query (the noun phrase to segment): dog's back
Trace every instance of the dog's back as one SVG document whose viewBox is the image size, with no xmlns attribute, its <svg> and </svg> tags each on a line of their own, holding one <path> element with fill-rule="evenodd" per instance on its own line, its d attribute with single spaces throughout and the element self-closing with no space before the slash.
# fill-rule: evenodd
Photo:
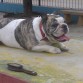
<svg viewBox="0 0 83 83">
<path fill-rule="evenodd" d="M 33 22 L 33 18 L 28 19 L 30 18 L 26 19 L 17 19 L 13 20 L 15 19 L 4 18 L 2 20 L 1 18 L 0 25 L 0 41 L 4 43 L 2 44 L 4 44 L 11 47 L 21 48 L 30 49 L 35 45 L 38 43 L 36 39 L 34 34 L 32 22 Z"/>
<path fill-rule="evenodd" d="M 20 47 L 20 46 L 17 42 L 14 35 L 16 33 L 14 32 L 16 28 L 23 19 L 17 20 L 10 21 L 12 20 L 7 18 L 2 18 L 4 19 L 1 19 L 0 24 L 1 25 L 0 28 L 0 41 L 4 44 L 11 47 Z"/>
<path fill-rule="evenodd" d="M 13 20 L 15 19 L 11 18 L 1 18 L 0 21 L 0 29 L 7 25 L 7 24 Z"/>
</svg>

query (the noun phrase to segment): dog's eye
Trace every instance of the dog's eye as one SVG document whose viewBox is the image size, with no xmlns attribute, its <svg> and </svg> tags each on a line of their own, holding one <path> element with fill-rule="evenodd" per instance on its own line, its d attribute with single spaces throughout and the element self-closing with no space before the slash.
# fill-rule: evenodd
<svg viewBox="0 0 83 83">
<path fill-rule="evenodd" d="M 58 23 L 54 23 L 53 22 L 52 27 L 57 27 L 58 25 Z"/>
<path fill-rule="evenodd" d="M 66 23 L 65 19 L 64 22 L 65 23 Z"/>
<path fill-rule="evenodd" d="M 57 20 L 56 19 L 52 19 L 52 22 L 57 22 Z"/>
</svg>

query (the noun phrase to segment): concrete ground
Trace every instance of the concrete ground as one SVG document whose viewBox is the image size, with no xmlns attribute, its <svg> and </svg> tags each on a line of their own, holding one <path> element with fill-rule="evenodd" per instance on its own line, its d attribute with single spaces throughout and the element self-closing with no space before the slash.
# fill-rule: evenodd
<svg viewBox="0 0 83 83">
<path fill-rule="evenodd" d="M 69 35 L 71 39 L 70 41 L 63 43 L 68 46 L 70 50 L 68 51 L 70 52 L 64 52 L 60 54 L 43 53 L 31 52 L 25 50 L 13 48 L 7 47 L 3 45 L 0 45 L 0 72 L 1 72 L 17 77 L 21 79 L 23 79 L 27 81 L 31 81 L 31 83 L 83 83 L 83 26 L 71 25 L 69 25 L 70 31 L 71 32 L 67 35 Z M 7 65 L 5 64 L 10 63 L 12 62 L 17 63 L 24 65 L 24 68 L 35 71 L 38 73 L 38 76 L 33 76 L 22 73 L 19 73 L 7 70 Z"/>
</svg>

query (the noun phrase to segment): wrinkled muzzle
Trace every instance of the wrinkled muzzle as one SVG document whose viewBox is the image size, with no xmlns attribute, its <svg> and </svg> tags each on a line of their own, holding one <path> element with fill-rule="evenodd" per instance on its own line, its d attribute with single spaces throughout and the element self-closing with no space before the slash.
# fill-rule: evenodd
<svg viewBox="0 0 83 83">
<path fill-rule="evenodd" d="M 54 32 L 52 36 L 58 41 L 61 42 L 69 41 L 70 38 L 66 35 L 69 31 L 68 25 L 65 23 L 60 24 L 58 25 L 56 30 Z"/>
</svg>

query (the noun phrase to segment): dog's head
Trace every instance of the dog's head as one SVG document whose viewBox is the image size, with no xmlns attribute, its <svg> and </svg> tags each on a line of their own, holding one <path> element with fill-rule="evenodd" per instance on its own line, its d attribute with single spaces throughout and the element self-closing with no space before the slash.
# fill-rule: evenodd
<svg viewBox="0 0 83 83">
<path fill-rule="evenodd" d="M 69 31 L 68 25 L 63 21 L 65 21 L 64 18 L 58 15 L 53 14 L 49 14 L 48 16 L 48 14 L 43 18 L 43 22 L 45 29 L 47 35 L 51 35 L 49 36 L 52 37 L 56 40 L 60 42 L 68 41 L 69 39 L 66 35 Z"/>
</svg>

